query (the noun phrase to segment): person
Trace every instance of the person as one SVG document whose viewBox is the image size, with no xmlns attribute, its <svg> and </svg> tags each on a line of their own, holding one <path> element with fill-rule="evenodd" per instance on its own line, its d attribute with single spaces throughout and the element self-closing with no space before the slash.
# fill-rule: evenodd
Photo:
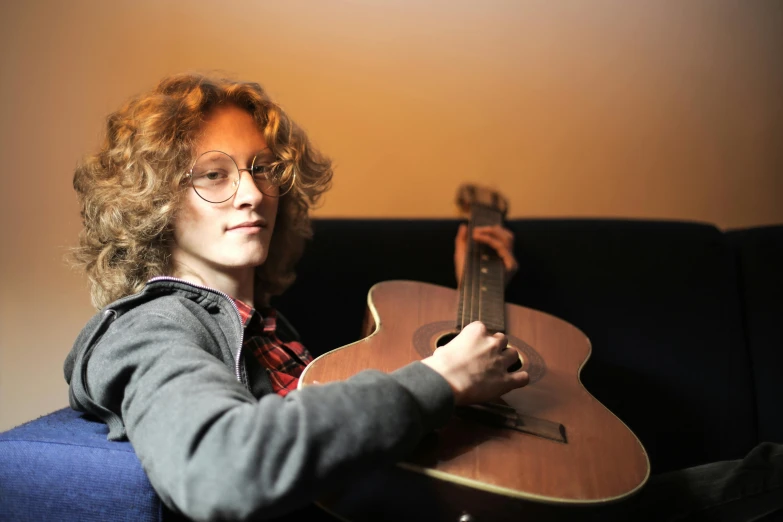
<svg viewBox="0 0 783 522">
<path fill-rule="evenodd" d="M 295 278 L 294 267 L 310 234 L 309 210 L 329 187 L 333 172 L 329 160 L 312 147 L 307 136 L 257 84 L 190 74 L 165 78 L 150 92 L 134 98 L 108 118 L 104 145 L 77 167 L 74 178 L 84 224 L 74 258 L 88 276 L 93 304 L 100 310 L 81 331 L 64 365 L 71 407 L 104 420 L 111 440 L 129 439 L 160 499 L 175 512 L 197 520 L 273 517 L 293 512 L 295 519 L 331 518 L 309 506 L 323 489 L 404 457 L 429 432 L 446 423 L 455 406 L 487 401 L 528 383 L 527 373 L 506 371 L 518 358 L 502 334 L 489 334 L 481 323 L 473 323 L 431 356 L 388 374 L 366 370 L 345 381 L 296 389 L 299 376 L 311 357 L 286 319 L 270 306 L 270 298 L 285 291 Z M 762 443 L 741 460 L 713 463 L 652 477 L 639 494 L 623 502 L 597 508 L 530 506 L 537 520 L 783 520 L 783 445 Z M 495 248 L 511 277 L 517 269 L 512 233 L 500 226 L 477 228 L 473 239 Z M 468 231 L 463 225 L 455 237 L 455 272 L 459 281 Z"/>
<path fill-rule="evenodd" d="M 490 334 L 481 323 L 473 323 L 431 356 L 388 374 L 367 370 L 345 381 L 296 389 L 299 376 L 311 357 L 286 319 L 270 306 L 270 298 L 283 292 L 295 278 L 294 266 L 310 233 L 309 210 L 331 185 L 331 162 L 311 145 L 306 135 L 258 84 L 190 74 L 165 78 L 150 92 L 133 98 L 107 119 L 106 139 L 99 151 L 86 157 L 73 174 L 84 226 L 74 258 L 88 275 L 93 305 L 100 310 L 81 331 L 64 365 L 71 407 L 101 418 L 109 427 L 109 440 L 129 439 L 161 501 L 175 512 L 199 520 L 269 517 L 290 513 L 310 504 L 323 489 L 404 456 L 429 432 L 446 423 L 454 407 L 493 399 L 528 382 L 528 373 L 507 371 L 518 358 L 502 333 Z M 501 226 L 477 228 L 474 238 L 497 249 L 510 275 L 516 270 L 511 232 Z M 463 225 L 455 238 L 456 252 L 464 251 L 468 233 Z M 455 268 L 458 279 L 463 267 L 458 261 Z"/>
</svg>

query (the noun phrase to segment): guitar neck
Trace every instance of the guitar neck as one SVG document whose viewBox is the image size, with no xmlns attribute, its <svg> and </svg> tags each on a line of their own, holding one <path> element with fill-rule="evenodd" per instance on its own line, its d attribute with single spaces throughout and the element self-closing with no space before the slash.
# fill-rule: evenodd
<svg viewBox="0 0 783 522">
<path fill-rule="evenodd" d="M 459 303 L 457 317 L 457 328 L 461 329 L 472 321 L 482 321 L 491 332 L 505 332 L 505 312 L 504 285 L 505 269 L 503 263 L 493 248 L 476 242 L 472 238 L 473 228 L 479 226 L 490 226 L 502 223 L 503 217 L 499 211 L 484 205 L 475 204 L 471 208 L 466 254 L 463 274 L 459 289 Z"/>
</svg>

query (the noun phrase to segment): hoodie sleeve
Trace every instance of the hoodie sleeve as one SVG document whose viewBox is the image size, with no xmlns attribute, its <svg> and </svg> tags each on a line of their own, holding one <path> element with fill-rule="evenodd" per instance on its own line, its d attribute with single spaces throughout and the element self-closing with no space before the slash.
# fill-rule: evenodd
<svg viewBox="0 0 783 522">
<path fill-rule="evenodd" d="M 99 408 L 120 415 L 127 434 L 155 490 L 167 506 L 195 520 L 230 519 L 280 515 L 311 502 L 322 491 L 361 472 L 394 461 L 411 451 L 424 434 L 446 422 L 453 408 L 453 394 L 445 379 L 418 361 L 390 374 L 367 370 L 343 382 L 312 386 L 289 393 L 285 398 L 270 393 L 257 401 L 221 360 L 204 350 L 204 344 L 219 342 L 204 328 L 162 313 L 136 313 L 119 318 L 122 327 L 110 328 L 86 357 L 80 357 L 88 399 Z"/>
</svg>

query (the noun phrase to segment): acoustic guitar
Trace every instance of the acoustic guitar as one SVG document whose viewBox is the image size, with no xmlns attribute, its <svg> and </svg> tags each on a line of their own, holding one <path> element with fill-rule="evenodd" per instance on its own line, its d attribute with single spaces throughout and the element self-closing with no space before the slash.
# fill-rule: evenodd
<svg viewBox="0 0 783 522">
<path fill-rule="evenodd" d="M 625 424 L 594 398 L 581 384 L 580 373 L 591 352 L 591 342 L 578 328 L 550 314 L 504 302 L 504 265 L 493 249 L 473 241 L 469 232 L 464 272 L 458 290 L 420 282 L 392 281 L 378 283 L 369 290 L 364 333 L 366 338 L 318 357 L 302 372 L 300 386 L 345 379 L 368 368 L 389 372 L 432 354 L 473 320 L 483 321 L 489 331 L 504 332 L 519 355 L 519 363 L 508 371 L 528 371 L 531 383 L 490 403 L 458 408 L 447 425 L 424 439 L 413 455 L 395 465 L 375 472 L 347 488 L 330 492 L 318 502 L 319 506 L 342 519 L 351 521 L 410 520 L 478 521 L 529 520 L 547 504 L 591 506 L 613 503 L 638 492 L 649 476 L 649 460 L 641 443 Z M 509 205 L 499 193 L 466 184 L 458 191 L 458 204 L 469 216 L 469 228 L 502 223 Z"/>
</svg>

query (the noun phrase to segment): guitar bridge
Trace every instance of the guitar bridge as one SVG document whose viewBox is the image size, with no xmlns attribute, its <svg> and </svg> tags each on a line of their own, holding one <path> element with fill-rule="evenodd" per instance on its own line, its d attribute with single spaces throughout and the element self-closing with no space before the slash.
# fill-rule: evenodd
<svg viewBox="0 0 783 522">
<path fill-rule="evenodd" d="M 567 444 L 566 429 L 562 424 L 526 415 L 521 415 L 512 407 L 497 403 L 484 403 L 455 408 L 457 416 L 463 419 L 493 427 L 511 429 L 562 443 Z"/>
</svg>

